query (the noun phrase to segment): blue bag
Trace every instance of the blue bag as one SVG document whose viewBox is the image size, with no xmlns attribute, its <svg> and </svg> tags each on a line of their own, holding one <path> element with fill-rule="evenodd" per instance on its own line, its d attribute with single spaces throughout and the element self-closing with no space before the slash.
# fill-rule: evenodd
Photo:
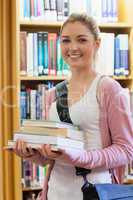
<svg viewBox="0 0 133 200">
<path fill-rule="evenodd" d="M 96 184 L 95 186 L 100 200 L 133 200 L 133 185 L 129 185 L 115 184 Z"/>
</svg>

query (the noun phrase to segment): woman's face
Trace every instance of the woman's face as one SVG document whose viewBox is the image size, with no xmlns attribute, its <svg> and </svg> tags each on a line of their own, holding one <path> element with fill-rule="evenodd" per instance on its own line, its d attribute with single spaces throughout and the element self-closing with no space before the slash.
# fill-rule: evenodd
<svg viewBox="0 0 133 200">
<path fill-rule="evenodd" d="M 90 66 L 93 64 L 94 57 L 97 49 L 99 46 L 99 41 L 97 41 L 95 40 L 93 35 L 92 34 L 86 26 L 80 22 L 72 22 L 74 23 L 69 23 L 65 25 L 62 31 L 61 38 L 61 47 L 62 55 L 66 63 L 72 68 L 82 68 Z"/>
</svg>

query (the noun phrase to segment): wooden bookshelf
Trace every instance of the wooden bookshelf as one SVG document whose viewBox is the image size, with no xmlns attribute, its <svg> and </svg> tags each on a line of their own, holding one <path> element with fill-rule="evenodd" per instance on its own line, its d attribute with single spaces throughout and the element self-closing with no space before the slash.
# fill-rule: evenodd
<svg viewBox="0 0 133 200">
<path fill-rule="evenodd" d="M 23 27 L 31 27 L 29 26 L 34 27 L 32 26 L 37 27 L 38 25 L 38 27 L 42 26 L 43 27 L 53 27 L 58 28 L 58 27 L 60 28 L 62 26 L 63 22 L 55 21 L 56 22 L 51 21 L 50 23 L 50 21 L 40 20 L 29 20 L 25 19 L 27 20 L 20 21 L 20 26 Z M 131 28 L 132 26 L 132 24 L 131 23 L 121 22 L 117 22 L 115 23 L 99 23 L 98 26 L 104 28 Z"/>
<path fill-rule="evenodd" d="M 31 80 L 37 81 L 35 80 L 43 80 L 41 81 L 46 80 L 57 81 L 61 81 L 66 79 L 69 77 L 65 76 L 51 76 L 53 75 L 49 76 L 50 75 L 46 76 L 40 76 L 36 77 L 22 76 L 20 78 L 21 81 L 25 80 L 29 81 L 28 80 L 30 81 Z"/>
<path fill-rule="evenodd" d="M 13 87 L 13 89 L 9 96 L 5 96 L 10 102 L 11 100 L 13 104 L 12 111 L 6 108 L 0 107 L 0 118 L 4 118 L 4 125 L 0 125 L 0 132 L 3 132 L 4 137 L 0 135 L 0 171 L 2 175 L 1 178 L 2 185 L 0 185 L 0 200 L 22 200 L 22 193 L 27 191 L 38 190 L 38 188 L 23 188 L 21 182 L 21 159 L 16 156 L 12 156 L 6 155 L 1 151 L 4 144 L 6 144 L 7 140 L 11 138 L 13 130 L 15 130 L 19 127 L 20 111 L 19 102 L 19 98 L 18 94 L 20 93 L 21 82 L 26 81 L 26 82 L 35 81 L 47 81 L 45 80 L 60 81 L 66 79 L 66 76 L 46 76 L 34 77 L 20 76 L 20 70 L 19 72 L 20 62 L 20 58 L 19 51 L 20 47 L 19 42 L 19 34 L 20 30 L 53 30 L 59 32 L 62 22 L 49 22 L 42 20 L 29 20 L 19 21 L 19 0 L 12 0 L 11 2 L 8 0 L 0 2 L 0 53 L 4 58 L 4 62 L 0 59 L 0 72 L 0 89 L 4 86 L 10 84 L 10 78 L 11 80 L 11 84 Z M 132 37 L 132 24 L 125 22 L 120 22 L 120 23 L 98 24 L 102 30 L 112 30 L 115 32 L 122 32 L 130 34 L 130 42 Z M 125 85 L 130 88 L 133 88 L 133 49 L 130 44 L 130 75 L 127 77 L 119 76 L 121 77 L 112 77 L 119 81 L 124 82 L 124 86 Z M 11 43 L 9 41 L 10 47 L 10 53 L 3 55 L 6 50 L 7 52 L 8 43 L 7 45 L 6 40 L 1 40 L 4 38 L 2 37 L 10 39 Z M 10 21 L 8 21 L 9 17 L 9 13 L 11 14 Z M 1 16 L 4 11 L 6 15 Z M 1 45 L 1 41 L 6 42 Z M 2 25 L 5 24 L 4 29 L 3 29 Z M 6 185 L 6 188 L 2 187 Z M 4 45 L 5 49 L 3 50 Z"/>
<path fill-rule="evenodd" d="M 22 188 L 22 191 L 26 192 L 27 191 L 37 191 L 43 189 L 40 187 L 29 187 L 25 188 Z"/>
</svg>

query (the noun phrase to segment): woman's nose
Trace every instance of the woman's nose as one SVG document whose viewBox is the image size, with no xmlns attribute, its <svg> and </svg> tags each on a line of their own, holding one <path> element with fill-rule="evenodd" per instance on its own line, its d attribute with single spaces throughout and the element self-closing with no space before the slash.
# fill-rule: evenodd
<svg viewBox="0 0 133 200">
<path fill-rule="evenodd" d="M 76 42 L 72 42 L 70 45 L 69 50 L 73 51 L 78 49 L 78 46 Z"/>
</svg>

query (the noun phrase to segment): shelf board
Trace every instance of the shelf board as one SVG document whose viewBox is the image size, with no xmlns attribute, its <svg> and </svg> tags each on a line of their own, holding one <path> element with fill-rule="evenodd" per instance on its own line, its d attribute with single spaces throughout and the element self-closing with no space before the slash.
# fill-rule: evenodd
<svg viewBox="0 0 133 200">
<path fill-rule="evenodd" d="M 132 25 L 128 23 L 122 22 L 117 22 L 115 23 L 101 23 L 100 22 L 99 27 L 104 28 L 132 28 Z"/>
<path fill-rule="evenodd" d="M 39 76 L 35 77 L 25 76 L 20 76 L 20 81 L 27 81 L 25 80 L 29 81 L 33 81 L 31 80 L 36 81 L 50 80 L 53 81 L 51 80 L 55 81 L 57 80 L 58 81 L 68 79 L 68 76 L 61 76 L 57 75 L 59 76 L 53 76 L 55 75 L 51 76 L 53 75 L 49 76 Z M 116 76 L 111 76 L 113 79 L 118 80 L 132 80 L 132 77 L 130 76 L 118 76 L 120 77 Z"/>
<path fill-rule="evenodd" d="M 63 23 L 62 21 L 48 21 L 41 19 L 40 20 L 38 19 L 35 20 L 34 18 L 34 20 L 32 19 L 33 20 L 27 19 L 20 21 L 20 26 L 26 26 L 31 27 L 29 26 L 33 26 L 37 27 L 35 26 L 41 27 L 39 26 L 46 27 L 61 27 Z M 131 24 L 123 22 L 116 22 L 112 23 L 101 23 L 97 24 L 100 26 L 98 27 L 105 28 L 131 28 L 132 26 Z"/>
<path fill-rule="evenodd" d="M 22 191 L 24 192 L 29 191 L 42 190 L 42 188 L 40 187 L 25 187 L 27 188 L 23 188 Z"/>
<path fill-rule="evenodd" d="M 133 179 L 128 179 L 124 181 L 124 184 L 133 184 Z"/>
<path fill-rule="evenodd" d="M 112 78 L 116 80 L 132 80 L 132 77 L 130 76 L 113 76 Z"/>
<path fill-rule="evenodd" d="M 55 75 L 51 76 L 53 75 L 49 76 L 40 76 L 36 77 L 24 76 L 20 76 L 20 81 L 24 81 L 25 80 L 30 81 L 34 80 L 33 81 L 49 80 L 50 80 L 53 81 L 51 80 L 55 81 L 58 80 L 56 81 L 60 80 L 58 81 L 63 80 L 64 80 L 68 78 L 67 76 L 61 76 L 57 75 L 59 76 L 53 76 Z"/>
<path fill-rule="evenodd" d="M 40 19 L 41 20 L 37 19 L 35 20 L 24 20 L 20 21 L 20 26 L 28 26 L 28 27 L 32 26 L 36 26 L 41 27 L 39 26 L 46 27 L 62 27 L 60 26 L 64 23 L 63 22 L 57 21 L 48 21 Z"/>
</svg>

